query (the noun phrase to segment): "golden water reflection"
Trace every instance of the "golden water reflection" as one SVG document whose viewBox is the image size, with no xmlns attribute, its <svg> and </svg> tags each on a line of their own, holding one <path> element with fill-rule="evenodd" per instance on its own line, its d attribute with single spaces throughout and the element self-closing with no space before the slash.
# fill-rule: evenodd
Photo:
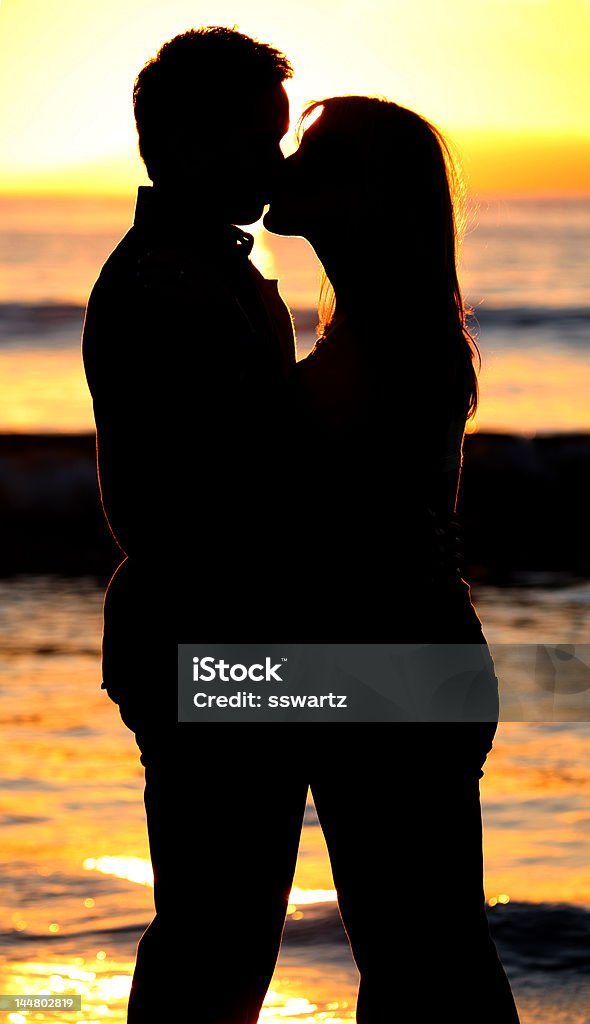
<svg viewBox="0 0 590 1024">
<path fill-rule="evenodd" d="M 5 994 L 25 993 L 32 995 L 81 995 L 82 1011 L 73 1013 L 12 1012 L 1 1018 L 11 1024 L 25 1024 L 29 1021 L 57 1024 L 116 1024 L 125 1024 L 133 961 L 101 961 L 76 957 L 70 963 L 48 962 L 24 962 L 11 964 L 9 977 L 4 976 L 2 986 Z M 315 967 L 284 963 L 282 955 L 265 1000 L 259 1019 L 259 1024 L 283 1024 L 286 1020 L 301 1024 L 350 1024 L 354 1021 L 358 984 L 357 970 L 345 971 L 319 961 Z M 549 993 L 541 986 L 538 991 L 516 992 L 522 1024 L 587 1024 L 585 992 L 581 989 L 571 990 L 571 981 L 555 979 L 553 992 Z M 395 1005 L 395 979 L 392 974 L 391 1007 Z M 325 1000 L 326 989 L 331 989 L 331 997 Z"/>
<path fill-rule="evenodd" d="M 83 867 L 87 870 L 94 870 L 104 874 L 129 880 L 142 885 L 153 886 L 153 872 L 150 861 L 141 857 L 119 856 L 104 856 L 97 858 L 86 858 L 83 862 Z M 335 902 L 337 898 L 336 889 L 304 889 L 294 885 L 290 892 L 288 913 L 292 913 L 300 905 Z M 91 899 L 83 901 L 85 906 L 93 906 L 95 902 Z"/>
<path fill-rule="evenodd" d="M 10 966 L 10 972 L 3 982 L 4 995 L 25 994 L 33 996 L 54 995 L 81 995 L 82 1010 L 74 1015 L 69 1011 L 62 1016 L 54 1011 L 45 1013 L 40 1011 L 10 1012 L 5 1019 L 13 1024 L 22 1024 L 26 1021 L 50 1021 L 54 1024 L 71 1024 L 74 1020 L 90 1024 L 101 1024 L 105 1021 L 121 1024 L 125 1021 L 127 1002 L 131 985 L 133 963 L 112 961 L 104 964 L 90 958 L 76 957 L 68 963 L 57 961 L 13 962 Z"/>
<path fill-rule="evenodd" d="M 87 870 L 95 870 L 107 875 L 129 880 L 136 883 L 153 887 L 153 871 L 150 861 L 144 858 L 128 856 L 104 856 L 97 858 L 86 858 L 83 862 L 83 867 Z"/>
<path fill-rule="evenodd" d="M 5 664 L 0 710 L 4 731 L 2 833 L 6 884 L 2 909 L 12 948 L 0 947 L 0 993 L 42 993 L 51 985 L 82 997 L 83 1014 L 19 1014 L 10 1024 L 39 1019 L 56 1024 L 124 1024 L 136 942 L 153 913 L 152 879 L 143 800 L 144 774 L 133 737 L 100 687 L 100 623 L 103 589 L 94 582 L 38 578 L 0 583 L 0 608 Z M 588 846 L 590 768 L 587 726 L 502 721 L 481 784 L 485 829 L 485 886 L 488 903 L 558 901 L 590 905 Z M 259 1024 L 281 1024 L 284 1020 L 333 1023 L 353 1021 L 359 977 L 349 950 L 284 942 Z M 590 625 L 587 583 L 560 592 L 480 589 L 476 601 L 491 643 L 529 642 L 537 636 L 586 637 Z M 310 798 L 290 900 L 288 927 L 296 928 L 302 914 L 311 935 L 314 910 L 331 913 L 336 896 L 326 845 Z M 570 989 L 575 980 L 564 972 L 563 1007 L 552 996 L 561 983 L 557 971 L 542 991 L 539 971 L 533 988 L 519 995 L 522 1024 L 587 1024 L 588 995 L 574 1004 Z M 392 1001 L 397 991 L 392 969 Z"/>
<path fill-rule="evenodd" d="M 16 962 L 10 965 L 10 976 L 3 981 L 4 994 L 51 995 L 81 995 L 82 1009 L 74 1015 L 75 1020 L 87 1024 L 124 1024 L 134 962 L 104 961 L 76 957 L 71 963 L 47 962 Z M 286 1020 L 295 1020 L 300 1024 L 320 1024 L 324 1021 L 334 1024 L 347 1024 L 355 1018 L 356 982 L 346 984 L 346 979 L 334 977 L 335 986 L 341 993 L 340 997 L 327 1002 L 325 998 L 326 972 L 298 970 L 296 980 L 279 968 L 268 992 L 259 1020 L 261 1024 L 279 1024 Z M 54 1012 L 26 1011 L 22 1013 L 13 1011 L 4 1018 L 12 1024 L 24 1024 L 28 1021 L 49 1022 L 53 1024 L 72 1024 L 73 1018 L 70 1011 L 61 1017 Z"/>
</svg>

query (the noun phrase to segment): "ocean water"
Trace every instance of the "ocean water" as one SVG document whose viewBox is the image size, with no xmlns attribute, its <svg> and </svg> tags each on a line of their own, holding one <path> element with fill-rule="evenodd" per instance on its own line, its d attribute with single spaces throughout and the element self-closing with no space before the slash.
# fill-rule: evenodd
<svg viewBox="0 0 590 1024">
<path fill-rule="evenodd" d="M 123 1024 L 137 941 L 153 913 L 150 865 L 142 799 L 143 774 L 133 736 L 120 721 L 117 709 L 100 688 L 100 635 L 103 589 L 94 579 L 26 576 L 0 581 L 0 717 L 3 739 L 0 755 L 0 994 L 80 994 L 81 1014 L 0 1014 L 0 1019 L 22 1024 L 27 1020 Z M 485 889 L 491 927 L 515 992 L 523 1024 L 590 1024 L 590 723 L 501 722 L 481 782 L 484 823 Z M 353 1022 L 359 978 L 338 913 L 328 853 L 310 795 L 281 953 L 260 1020 L 264 1024 L 293 1020 L 301 1024 Z M 542 628 L 565 634 L 575 619 L 586 631 L 590 621 L 590 586 L 582 583 L 541 594 L 532 587 L 506 591 L 484 587 L 472 593 L 491 644 L 518 639 L 528 643 Z M 453 894 L 444 890 L 433 894 L 433 914 L 452 914 Z M 240 893 L 242 913 L 256 915 L 256 892 Z M 384 1008 L 384 1020 L 393 1019 L 396 979 L 392 964 L 392 1006 Z M 393 925 L 396 892 L 393 879 L 387 895 Z M 383 901 L 383 891 L 377 885 L 368 898 Z"/>
<path fill-rule="evenodd" d="M 474 310 L 483 363 L 480 379 L 481 407 L 470 428 L 530 434 L 590 429 L 590 278 L 587 271 L 587 254 L 590 249 L 590 200 L 586 199 L 503 199 L 471 201 L 461 259 L 462 289 Z M 0 431 L 81 431 L 93 429 L 92 410 L 80 358 L 80 336 L 84 305 L 101 265 L 133 219 L 134 196 L 123 199 L 26 199 L 0 197 Z M 257 225 L 254 259 L 265 275 L 279 279 L 283 295 L 294 312 L 300 358 L 306 355 L 315 340 L 315 312 L 320 276 L 316 257 L 304 240 L 278 238 Z"/>
</svg>

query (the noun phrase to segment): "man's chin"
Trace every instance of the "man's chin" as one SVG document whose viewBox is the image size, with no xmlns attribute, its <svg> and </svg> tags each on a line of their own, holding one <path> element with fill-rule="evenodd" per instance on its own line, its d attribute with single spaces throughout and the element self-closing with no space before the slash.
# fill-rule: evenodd
<svg viewBox="0 0 590 1024">
<path fill-rule="evenodd" d="M 239 211 L 237 216 L 233 219 L 233 223 L 240 226 L 246 226 L 251 225 L 259 221 L 262 217 L 266 205 L 262 202 L 261 203 L 247 207 L 245 207 Z"/>
</svg>

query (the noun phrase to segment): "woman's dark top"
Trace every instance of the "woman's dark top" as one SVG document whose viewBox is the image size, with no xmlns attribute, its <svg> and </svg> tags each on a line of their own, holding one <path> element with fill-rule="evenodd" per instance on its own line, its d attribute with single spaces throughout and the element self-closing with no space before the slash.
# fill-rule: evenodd
<svg viewBox="0 0 590 1024">
<path fill-rule="evenodd" d="M 313 600 L 312 618 L 328 631 L 321 640 L 345 635 L 396 642 L 482 642 L 481 624 L 471 604 L 469 587 L 462 578 L 456 552 L 458 519 L 455 510 L 461 470 L 465 415 L 456 411 L 457 404 L 442 371 L 427 365 L 411 368 L 411 361 L 382 356 L 364 343 L 362 329 L 341 320 L 293 370 L 291 393 L 295 429 L 292 495 L 297 512 L 293 577 L 302 610 Z"/>
</svg>

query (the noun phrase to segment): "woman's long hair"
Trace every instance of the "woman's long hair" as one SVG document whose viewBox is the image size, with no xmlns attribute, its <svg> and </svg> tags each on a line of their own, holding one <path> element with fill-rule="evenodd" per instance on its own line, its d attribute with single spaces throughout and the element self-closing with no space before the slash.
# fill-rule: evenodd
<svg viewBox="0 0 590 1024">
<path fill-rule="evenodd" d="M 467 323 L 470 311 L 465 304 L 456 272 L 464 215 L 464 190 L 450 147 L 439 129 L 417 113 L 384 99 L 345 95 L 311 103 L 300 117 L 298 132 L 300 138 L 313 115 L 321 109 L 321 131 L 340 138 L 339 154 L 344 140 L 350 154 L 350 217 L 346 217 L 350 252 L 354 253 L 359 309 L 369 334 L 388 346 L 395 335 L 421 348 L 423 356 L 435 365 L 449 381 L 467 419 L 474 416 L 478 403 L 478 382 L 474 361 L 481 365 L 480 351 Z M 326 331 L 334 314 L 334 294 L 325 274 L 320 295 L 320 331 Z M 339 166 L 339 183 L 348 170 Z M 399 343 L 391 356 L 401 356 Z"/>
</svg>

